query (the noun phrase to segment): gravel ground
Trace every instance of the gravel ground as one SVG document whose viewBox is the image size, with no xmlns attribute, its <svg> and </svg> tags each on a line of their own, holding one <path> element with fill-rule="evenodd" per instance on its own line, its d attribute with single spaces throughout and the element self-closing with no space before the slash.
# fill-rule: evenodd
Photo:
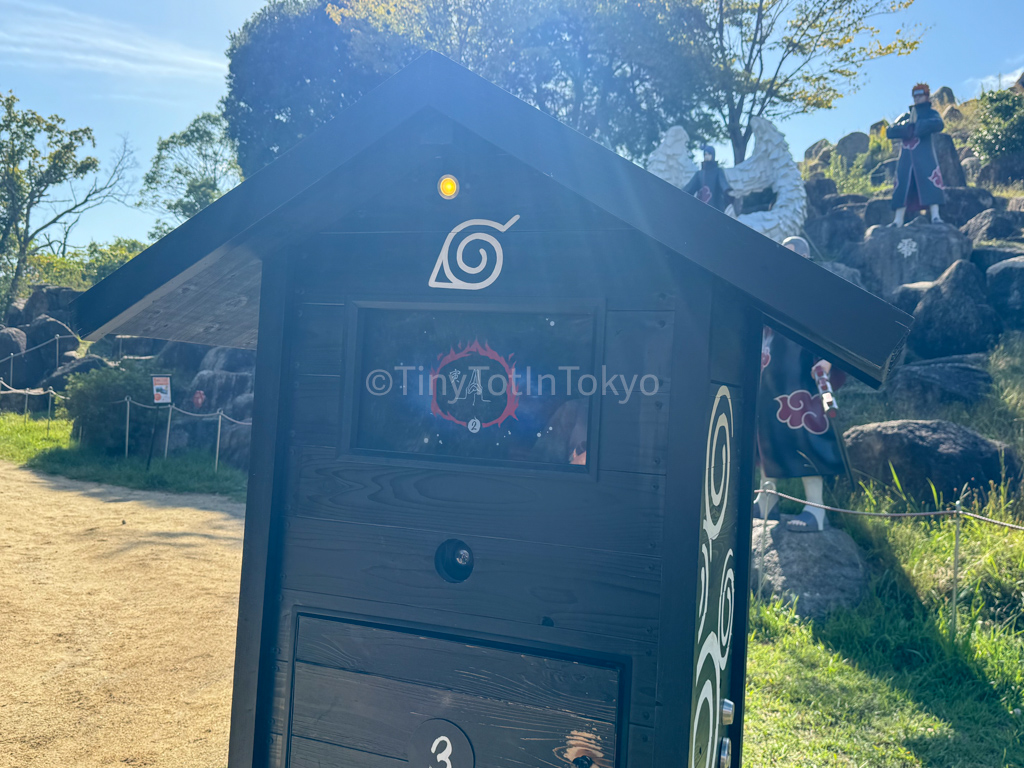
<svg viewBox="0 0 1024 768">
<path fill-rule="evenodd" d="M 225 767 L 227 756 L 231 686 L 244 505 L 205 495 L 175 495 L 124 489 L 39 474 L 0 461 L 0 765 L 5 768 L 123 766 Z"/>
</svg>

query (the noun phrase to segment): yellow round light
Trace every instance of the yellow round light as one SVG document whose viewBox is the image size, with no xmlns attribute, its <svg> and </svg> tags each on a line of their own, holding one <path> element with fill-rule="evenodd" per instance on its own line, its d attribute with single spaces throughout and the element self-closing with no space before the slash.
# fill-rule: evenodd
<svg viewBox="0 0 1024 768">
<path fill-rule="evenodd" d="M 438 190 L 440 195 L 446 199 L 452 199 L 457 196 L 459 189 L 459 184 L 457 179 L 451 175 L 443 175 L 438 183 Z"/>
</svg>

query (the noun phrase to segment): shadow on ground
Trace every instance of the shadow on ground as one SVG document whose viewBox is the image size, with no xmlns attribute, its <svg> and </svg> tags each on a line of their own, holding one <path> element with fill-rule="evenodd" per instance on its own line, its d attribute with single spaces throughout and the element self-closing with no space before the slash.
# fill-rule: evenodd
<svg viewBox="0 0 1024 768">
<path fill-rule="evenodd" d="M 936 768 L 979 766 L 1024 767 L 1024 718 L 1012 714 L 1002 699 L 997 682 L 990 679 L 974 660 L 966 643 L 953 644 L 946 630 L 937 626 L 935 615 L 919 600 L 909 578 L 887 543 L 874 538 L 869 558 L 872 579 L 868 594 L 857 608 L 838 611 L 812 625 L 814 638 L 861 670 L 882 681 L 949 727 L 907 735 L 902 744 L 924 765 Z M 866 535 L 857 523 L 842 523 L 855 539 Z"/>
</svg>

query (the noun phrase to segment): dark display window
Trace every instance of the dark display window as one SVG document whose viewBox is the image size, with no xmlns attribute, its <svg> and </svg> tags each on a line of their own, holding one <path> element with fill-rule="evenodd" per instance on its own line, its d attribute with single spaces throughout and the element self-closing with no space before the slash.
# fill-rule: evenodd
<svg viewBox="0 0 1024 768">
<path fill-rule="evenodd" d="M 490 462 L 518 462 L 586 469 L 594 371 L 595 315 L 587 313 L 510 312 L 360 308 L 360 352 L 352 445 L 353 449 Z"/>
</svg>

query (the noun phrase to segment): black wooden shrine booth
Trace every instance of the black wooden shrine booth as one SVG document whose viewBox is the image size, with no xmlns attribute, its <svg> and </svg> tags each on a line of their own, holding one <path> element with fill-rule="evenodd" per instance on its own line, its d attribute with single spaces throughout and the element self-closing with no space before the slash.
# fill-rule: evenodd
<svg viewBox="0 0 1024 768">
<path fill-rule="evenodd" d="M 291 765 L 505 767 L 542 765 L 635 768 L 718 765 L 723 738 L 740 764 L 755 395 L 762 324 L 769 321 L 871 383 L 883 381 L 910 322 L 906 315 L 705 206 L 436 54 L 418 60 L 290 152 L 160 241 L 75 302 L 78 330 L 91 339 L 110 332 L 240 347 L 259 346 L 229 756 L 230 767 Z M 460 185 L 451 200 L 440 181 L 448 174 Z M 732 725 L 720 715 L 726 699 L 737 705 Z"/>
</svg>

